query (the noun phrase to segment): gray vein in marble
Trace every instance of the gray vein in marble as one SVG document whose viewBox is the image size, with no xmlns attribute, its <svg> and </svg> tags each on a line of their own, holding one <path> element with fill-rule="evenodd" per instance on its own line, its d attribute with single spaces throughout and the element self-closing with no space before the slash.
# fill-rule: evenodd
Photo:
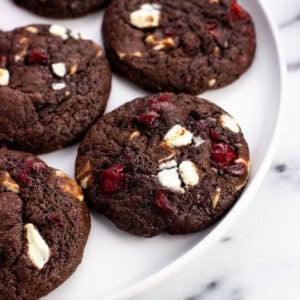
<svg viewBox="0 0 300 300">
<path fill-rule="evenodd" d="M 219 280 L 212 280 L 214 281 L 210 281 L 205 287 L 203 291 L 198 294 L 195 295 L 187 298 L 186 300 L 201 300 L 205 299 L 206 296 L 211 293 L 215 290 L 221 285 L 221 281 Z"/>
<path fill-rule="evenodd" d="M 283 23 L 279 25 L 279 28 L 282 29 L 292 25 L 295 23 L 300 21 L 300 13 L 299 13 L 291 19 L 286 22 Z"/>
<path fill-rule="evenodd" d="M 300 61 L 292 63 L 288 63 L 288 71 L 293 72 L 300 70 Z"/>
<path fill-rule="evenodd" d="M 223 243 L 227 243 L 231 241 L 232 241 L 232 237 L 225 237 L 221 239 L 222 244 Z"/>
<path fill-rule="evenodd" d="M 272 168 L 272 173 L 268 174 L 267 178 L 266 179 L 269 185 L 273 187 L 280 188 L 280 189 L 283 187 L 295 190 L 299 190 L 300 176 L 300 166 L 298 161 L 292 161 L 287 164 L 281 162 L 273 165 Z"/>
<path fill-rule="evenodd" d="M 209 282 L 203 289 L 201 292 L 190 297 L 184 298 L 187 300 L 196 300 L 217 299 L 221 299 L 219 295 L 222 295 L 222 300 L 240 300 L 244 299 L 243 293 L 244 295 L 243 289 L 239 288 L 232 288 L 225 285 L 223 280 L 217 279 L 219 280 L 214 280 Z"/>
<path fill-rule="evenodd" d="M 242 300 L 243 298 L 243 294 L 242 289 L 237 288 L 232 290 L 231 300 Z"/>
</svg>

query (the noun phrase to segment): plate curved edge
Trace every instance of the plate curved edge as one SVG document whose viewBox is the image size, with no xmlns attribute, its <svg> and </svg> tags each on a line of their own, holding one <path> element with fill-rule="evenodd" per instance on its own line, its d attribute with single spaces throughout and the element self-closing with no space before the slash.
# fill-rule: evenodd
<svg viewBox="0 0 300 300">
<path fill-rule="evenodd" d="M 285 86 L 287 71 L 286 64 L 282 49 L 279 40 L 279 33 L 275 22 L 268 12 L 264 4 L 260 0 L 256 0 L 267 21 L 267 22 L 271 29 L 276 47 L 276 53 L 278 61 L 280 83 L 279 108 L 277 112 L 277 120 L 274 129 L 272 138 L 262 163 L 246 193 L 242 195 L 242 201 L 238 201 L 235 205 L 212 231 L 197 244 L 184 254 L 174 261 L 159 271 L 133 285 L 110 296 L 105 298 L 107 300 L 130 299 L 142 295 L 156 286 L 161 282 L 166 279 L 190 261 L 191 261 L 196 254 L 202 253 L 221 237 L 224 233 L 234 222 L 236 218 L 247 205 L 254 196 L 264 179 L 268 171 L 274 157 L 277 143 L 279 139 L 281 125 L 283 117 L 285 94 Z"/>
</svg>

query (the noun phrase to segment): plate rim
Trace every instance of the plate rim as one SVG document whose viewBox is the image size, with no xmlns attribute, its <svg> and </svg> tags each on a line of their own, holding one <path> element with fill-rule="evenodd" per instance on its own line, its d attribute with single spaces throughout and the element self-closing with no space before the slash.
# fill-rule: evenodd
<svg viewBox="0 0 300 300">
<path fill-rule="evenodd" d="M 108 300 L 129 299 L 141 295 L 150 290 L 169 277 L 186 264 L 191 261 L 194 256 L 202 253 L 218 240 L 236 219 L 236 217 L 231 217 L 241 213 L 241 212 L 255 195 L 262 183 L 270 167 L 274 157 L 281 130 L 281 125 L 283 122 L 283 116 L 285 104 L 287 68 L 286 62 L 280 41 L 278 28 L 272 16 L 267 10 L 267 6 L 260 0 L 256 0 L 270 27 L 276 47 L 275 48 L 276 55 L 278 59 L 280 88 L 278 114 L 271 140 L 267 148 L 265 156 L 251 184 L 248 189 L 247 194 L 243 201 L 237 202 L 234 207 L 230 210 L 225 218 L 205 237 L 188 251 L 169 264 L 164 267 L 160 270 L 130 286 L 103 298 Z"/>
</svg>

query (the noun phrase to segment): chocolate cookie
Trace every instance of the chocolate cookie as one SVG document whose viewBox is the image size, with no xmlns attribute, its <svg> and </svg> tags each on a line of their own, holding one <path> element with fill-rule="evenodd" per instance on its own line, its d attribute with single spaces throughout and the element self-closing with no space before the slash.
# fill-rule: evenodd
<svg viewBox="0 0 300 300">
<path fill-rule="evenodd" d="M 163 91 L 184 92 L 192 94 L 197 94 L 205 90 L 217 88 L 227 85 L 239 77 L 251 64 L 255 50 L 255 33 L 251 18 L 247 12 L 237 4 L 236 0 L 157 0 L 151 3 L 146 0 L 114 0 L 106 11 L 102 28 L 106 52 L 114 70 L 143 88 L 152 91 Z"/>
<path fill-rule="evenodd" d="M 82 192 L 76 182 L 62 172 L 49 167 L 42 161 L 30 154 L 11 150 L 1 149 L 0 154 L 0 299 L 37 299 L 53 290 L 63 282 L 75 271 L 76 267 L 80 264 L 90 228 L 90 215 L 84 202 Z"/>
<path fill-rule="evenodd" d="M 100 47 L 91 41 L 85 39 L 79 34 L 57 25 L 31 25 L 26 27 L 18 28 L 11 32 L 0 31 L 0 144 L 4 144 L 11 148 L 36 153 L 47 152 L 61 148 L 76 141 L 95 119 L 104 112 L 110 90 L 111 74 L 108 63 Z"/>
<path fill-rule="evenodd" d="M 184 94 L 163 93 L 136 99 L 105 115 L 89 131 L 79 147 L 76 163 L 76 178 L 83 189 L 90 207 L 110 218 L 121 229 L 139 235 L 149 237 L 164 231 L 171 233 L 185 233 L 198 231 L 219 219 L 233 205 L 247 181 L 249 170 L 249 156 L 248 147 L 238 124 L 229 114 L 219 107 L 203 99 Z"/>
<path fill-rule="evenodd" d="M 26 8 L 37 14 L 48 17 L 59 18 L 71 18 L 78 17 L 84 15 L 101 8 L 109 0 L 83 0 L 85 1 L 79 0 L 14 0 L 16 4 Z"/>
</svg>

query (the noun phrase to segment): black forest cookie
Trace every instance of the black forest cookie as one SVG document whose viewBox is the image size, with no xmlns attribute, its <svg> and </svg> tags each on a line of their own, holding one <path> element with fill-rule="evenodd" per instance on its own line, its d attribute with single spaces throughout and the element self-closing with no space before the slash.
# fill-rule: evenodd
<svg viewBox="0 0 300 300">
<path fill-rule="evenodd" d="M 85 39 L 78 33 L 57 25 L 29 25 L 10 32 L 0 31 L 0 144 L 4 144 L 11 148 L 37 153 L 47 152 L 61 148 L 78 140 L 82 132 L 86 130 L 95 119 L 104 112 L 109 94 L 111 81 L 111 74 L 108 63 L 100 47 L 91 41 Z"/>
<path fill-rule="evenodd" d="M 137 99 L 122 106 L 116 110 L 103 116 L 89 131 L 80 145 L 76 162 L 76 179 L 84 190 L 88 204 L 94 209 L 108 217 L 121 229 L 141 236 L 152 236 L 164 231 L 171 233 L 185 233 L 198 231 L 219 219 L 234 203 L 247 181 L 249 172 L 249 156 L 248 147 L 240 128 L 236 121 L 221 108 L 203 99 L 183 94 L 164 93 Z"/>
<path fill-rule="evenodd" d="M 108 1 L 106 0 L 14 0 L 16 4 L 17 4 L 37 14 L 48 17 L 59 18 L 72 18 L 81 16 L 87 14 L 100 8 Z"/>
<path fill-rule="evenodd" d="M 81 189 L 76 182 L 62 172 L 49 167 L 43 162 L 31 154 L 16 151 L 1 149 L 0 154 L 0 299 L 37 299 L 53 290 L 63 282 L 75 271 L 76 267 L 80 264 L 90 228 L 90 215 L 84 202 Z"/>
<path fill-rule="evenodd" d="M 254 28 L 249 14 L 233 0 L 156 0 L 151 3 L 146 0 L 114 0 L 107 9 L 102 27 L 106 52 L 113 67 L 117 72 L 144 88 L 151 91 L 163 91 L 184 92 L 192 94 L 197 94 L 206 90 L 225 86 L 239 77 L 251 64 L 255 50 L 255 37 Z"/>
</svg>

